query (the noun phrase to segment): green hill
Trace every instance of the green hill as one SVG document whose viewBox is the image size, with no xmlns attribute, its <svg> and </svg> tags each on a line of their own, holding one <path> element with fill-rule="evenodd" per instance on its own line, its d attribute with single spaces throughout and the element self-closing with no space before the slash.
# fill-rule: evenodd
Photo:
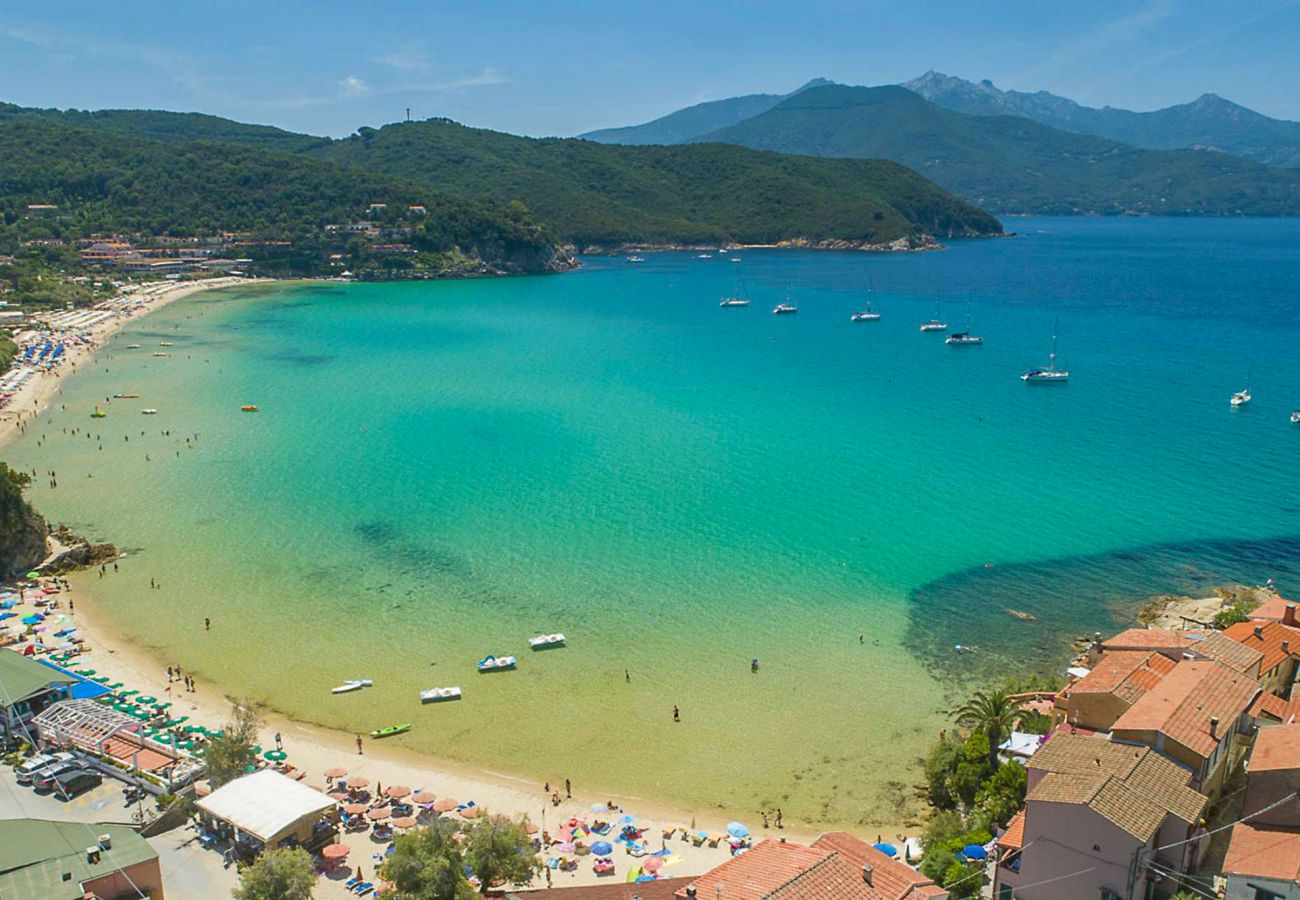
<svg viewBox="0 0 1300 900">
<path fill-rule="evenodd" d="M 310 155 L 352 167 L 428 184 L 454 196 L 500 202 L 519 200 L 562 235 L 582 246 L 630 243 L 771 243 L 789 239 L 878 243 L 929 233 L 937 236 L 999 233 L 999 222 L 898 164 L 871 160 L 832 160 L 763 153 L 732 146 L 613 146 L 575 139 L 533 139 L 465 127 L 443 119 L 363 129 L 356 136 L 313 148 Z"/>
<path fill-rule="evenodd" d="M 1064 132 L 1015 116 L 969 116 L 938 107 L 910 90 L 895 86 L 869 88 L 832 85 L 809 89 L 744 122 L 695 138 L 700 141 L 721 141 L 759 149 L 819 156 L 883 158 L 900 162 L 972 202 L 1001 213 L 1208 215 L 1300 215 L 1300 172 L 1269 168 L 1254 162 L 1213 152 L 1142 150 L 1107 139 Z"/>
<path fill-rule="evenodd" d="M 293 241 L 292 257 L 265 261 L 301 272 L 320 271 L 328 249 L 343 249 L 346 237 L 325 232 L 325 225 L 361 219 L 370 203 L 383 202 L 398 211 L 416 203 L 427 207 L 407 239 L 420 255 L 403 263 L 434 272 L 483 266 L 499 271 L 541 271 L 556 264 L 557 248 L 554 240 L 521 209 L 448 198 L 427 187 L 302 156 L 235 144 L 207 143 L 167 143 L 69 127 L 37 118 L 0 120 L 0 250 L 11 250 L 23 239 L 46 237 L 73 239 L 100 233 L 188 236 L 238 231 L 263 241 Z M 27 214 L 28 204 L 53 204 L 58 210 L 35 217 Z"/>
</svg>

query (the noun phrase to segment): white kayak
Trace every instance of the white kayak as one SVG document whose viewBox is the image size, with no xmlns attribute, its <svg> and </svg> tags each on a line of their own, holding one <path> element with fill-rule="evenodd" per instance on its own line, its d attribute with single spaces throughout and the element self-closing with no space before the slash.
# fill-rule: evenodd
<svg viewBox="0 0 1300 900">
<path fill-rule="evenodd" d="M 460 699 L 462 694 L 460 686 L 433 688 L 418 692 L 422 703 L 436 702 Z"/>
<path fill-rule="evenodd" d="M 368 687 L 373 685 L 373 680 L 364 679 L 366 680 L 346 680 L 340 685 L 332 689 L 332 693 L 339 694 L 357 690 L 364 687 Z"/>
<path fill-rule="evenodd" d="M 530 647 L 535 650 L 561 646 L 565 644 L 566 639 L 564 634 L 560 633 L 535 636 L 529 640 Z"/>
<path fill-rule="evenodd" d="M 159 411 L 155 408 L 146 408 L 141 410 L 142 414 L 147 415 L 154 415 Z"/>
</svg>

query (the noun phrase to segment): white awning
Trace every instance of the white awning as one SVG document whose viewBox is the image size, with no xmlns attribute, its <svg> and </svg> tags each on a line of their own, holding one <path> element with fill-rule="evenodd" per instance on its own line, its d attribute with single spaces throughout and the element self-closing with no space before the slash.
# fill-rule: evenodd
<svg viewBox="0 0 1300 900">
<path fill-rule="evenodd" d="M 305 820 L 314 820 L 336 805 L 334 800 L 321 792 L 306 786 L 271 769 L 263 769 L 228 783 L 207 796 L 196 801 L 197 808 L 266 844 L 272 844 Z"/>
</svg>

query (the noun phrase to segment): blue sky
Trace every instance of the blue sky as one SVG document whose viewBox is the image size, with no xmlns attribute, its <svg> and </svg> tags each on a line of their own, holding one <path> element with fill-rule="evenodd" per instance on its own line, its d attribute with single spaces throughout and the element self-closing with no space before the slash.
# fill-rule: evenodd
<svg viewBox="0 0 1300 900">
<path fill-rule="evenodd" d="M 1300 0 L 1256 3 L 1162 0 L 1128 3 L 1003 0 L 999 3 L 834 2 L 457 3 L 368 0 L 297 2 L 73 2 L 7 4 L 0 10 L 0 99 L 25 105 L 84 108 L 143 107 L 198 111 L 333 136 L 399 119 L 408 106 L 417 119 L 441 114 L 468 124 L 533 135 L 567 135 L 600 127 L 640 122 L 699 101 L 752 92 L 782 93 L 817 75 L 852 84 L 894 83 L 932 69 L 972 79 L 989 78 L 1004 89 L 1049 90 L 1089 104 L 1151 109 L 1214 92 L 1273 116 L 1300 120 Z"/>
</svg>

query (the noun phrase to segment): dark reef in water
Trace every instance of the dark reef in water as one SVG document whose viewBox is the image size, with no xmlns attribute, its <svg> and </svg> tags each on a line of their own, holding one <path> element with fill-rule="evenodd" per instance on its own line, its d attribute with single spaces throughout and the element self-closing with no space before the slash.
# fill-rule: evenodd
<svg viewBox="0 0 1300 900">
<path fill-rule="evenodd" d="M 1110 632 L 1130 626 L 1143 603 L 1154 594 L 1209 595 L 1215 587 L 1230 583 L 1260 584 L 1271 577 L 1283 593 L 1300 583 L 1300 536 L 1258 540 L 1214 540 L 1149 545 L 1088 556 L 980 567 L 954 572 L 914 589 L 909 597 L 909 624 L 903 644 L 926 663 L 938 677 L 971 686 L 983 678 L 998 680 L 1014 673 L 1061 673 L 1071 656 L 1071 641 L 1097 632 Z M 1012 616 L 1008 609 L 1031 614 L 1032 622 Z"/>
</svg>

